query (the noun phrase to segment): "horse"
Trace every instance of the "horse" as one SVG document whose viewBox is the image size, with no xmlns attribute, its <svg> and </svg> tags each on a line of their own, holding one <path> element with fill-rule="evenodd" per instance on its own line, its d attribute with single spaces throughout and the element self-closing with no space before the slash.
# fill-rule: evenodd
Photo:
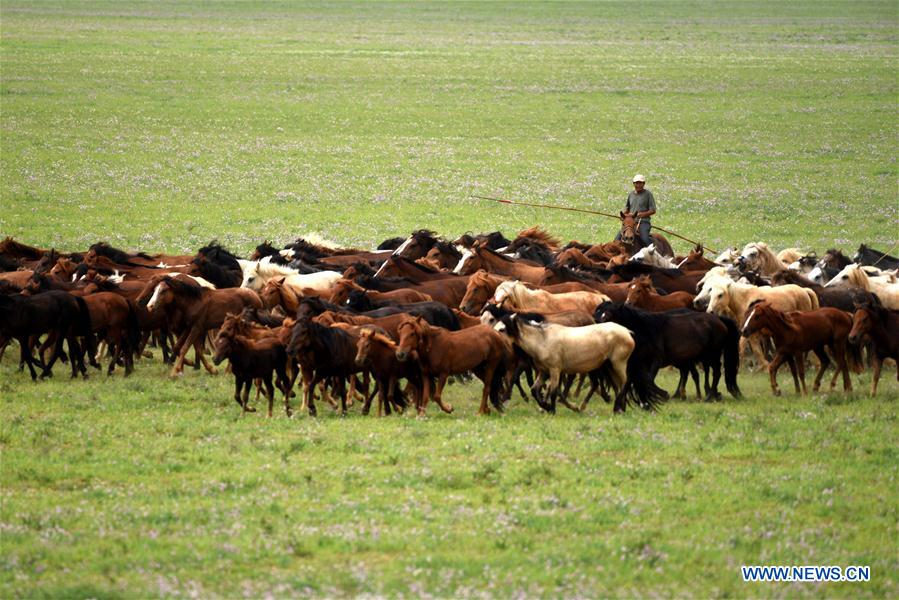
<svg viewBox="0 0 899 600">
<path fill-rule="evenodd" d="M 73 379 L 79 371 L 87 378 L 87 371 L 82 358 L 82 353 L 76 337 L 91 335 L 90 313 L 83 299 L 62 291 L 53 290 L 32 296 L 0 294 L 0 313 L 3 317 L 0 321 L 0 338 L 16 339 L 20 346 L 20 363 L 28 366 L 33 381 L 38 378 L 34 367 L 36 363 L 31 351 L 31 338 L 46 333 L 55 337 L 55 346 L 48 364 L 43 364 L 39 356 L 37 364 L 42 367 L 41 379 L 52 376 L 52 367 L 62 351 L 63 342 L 68 341 L 70 363 Z"/>
<path fill-rule="evenodd" d="M 472 372 L 484 383 L 478 415 L 489 414 L 488 397 L 498 411 L 502 411 L 502 380 L 514 357 L 511 343 L 492 328 L 484 325 L 453 331 L 431 326 L 420 317 L 407 316 L 398 326 L 398 340 L 396 358 L 401 362 L 417 358 L 423 384 L 420 402 L 417 407 L 419 416 L 424 416 L 431 396 L 430 383 L 432 378 L 438 379 L 433 394 L 434 400 L 445 413 L 452 413 L 453 407 L 442 401 L 443 389 L 449 376 Z"/>
<path fill-rule="evenodd" d="M 451 308 L 459 306 L 465 295 L 468 277 L 462 276 L 454 276 L 450 278 L 438 280 L 428 280 L 417 282 L 405 277 L 392 278 L 357 275 L 354 281 L 364 289 L 386 292 L 411 288 L 423 295 L 430 296 L 432 300 Z"/>
<path fill-rule="evenodd" d="M 662 269 L 652 266 L 628 262 L 628 263 L 612 267 L 613 276 L 609 279 L 609 283 L 617 283 L 623 281 L 629 281 L 640 275 L 649 275 L 654 286 L 667 292 L 682 291 L 691 293 L 695 292 L 697 284 L 707 274 L 700 271 L 696 272 L 684 272 L 678 269 Z"/>
<path fill-rule="evenodd" d="M 489 249 L 479 244 L 475 244 L 472 249 L 465 252 L 453 273 L 464 275 L 470 275 L 478 270 L 483 269 L 494 274 L 504 275 L 531 283 L 536 284 L 544 277 L 546 270 L 544 266 L 528 261 L 516 261 Z"/>
<path fill-rule="evenodd" d="M 228 313 L 240 313 L 245 307 L 262 308 L 262 302 L 256 292 L 243 288 L 230 288 L 222 290 L 204 288 L 166 275 L 157 284 L 146 306 L 149 311 L 166 310 L 169 305 L 183 326 L 183 330 L 173 350 L 177 355 L 170 375 L 174 376 L 182 374 L 186 353 L 191 346 L 195 347 L 198 357 L 210 373 L 216 372 L 207 362 L 203 354 L 202 348 L 204 337 L 207 331 L 220 327 Z"/>
<path fill-rule="evenodd" d="M 101 241 L 90 246 L 88 251 L 83 258 L 88 259 L 92 259 L 99 256 L 105 257 L 116 263 L 127 266 L 135 266 L 168 268 L 172 265 L 185 265 L 194 257 L 188 256 L 166 255 L 161 254 L 153 256 L 148 255 L 142 252 L 132 253 L 128 253 Z"/>
<path fill-rule="evenodd" d="M 889 275 L 870 276 L 861 265 L 853 264 L 847 266 L 825 284 L 824 288 L 855 287 L 872 293 L 877 296 L 885 307 L 894 310 L 899 309 L 899 283 L 893 283 Z"/>
<path fill-rule="evenodd" d="M 418 284 L 428 281 L 454 279 L 458 279 L 457 275 L 448 272 L 444 272 L 424 266 L 400 256 L 391 255 L 383 262 L 374 275 L 376 278 L 399 277 L 406 277 Z"/>
<path fill-rule="evenodd" d="M 585 267 L 592 270 L 606 268 L 608 262 L 608 258 L 602 261 L 597 261 L 587 257 L 579 248 L 573 247 L 560 251 L 556 256 L 553 266 L 565 266 L 572 267 L 576 266 Z"/>
<path fill-rule="evenodd" d="M 740 335 L 737 324 L 731 319 L 686 310 L 661 313 L 651 313 L 626 305 L 605 303 L 597 307 L 594 317 L 597 322 L 614 322 L 629 329 L 636 345 L 628 364 L 628 377 L 640 402 L 654 406 L 668 397 L 668 393 L 655 385 L 656 375 L 662 367 L 673 366 L 681 372 L 677 394 L 684 398 L 687 375 L 699 364 L 704 366 L 706 401 L 721 398 L 718 388 L 723 361 L 725 385 L 728 391 L 735 398 L 742 397 L 737 383 Z M 708 378 L 710 369 L 713 375 L 711 385 Z"/>
<path fill-rule="evenodd" d="M 243 273 L 241 287 L 255 291 L 261 290 L 267 281 L 276 278 L 284 277 L 284 284 L 292 286 L 297 289 L 308 288 L 323 292 L 329 291 L 332 285 L 342 278 L 341 273 L 332 271 L 324 271 L 308 274 L 301 274 L 296 270 L 272 263 L 268 260 L 264 259 L 258 261 L 242 261 L 241 265 Z"/>
<path fill-rule="evenodd" d="M 657 251 L 654 244 L 642 248 L 633 254 L 629 259 L 632 262 L 644 264 L 660 268 L 677 268 L 677 266 L 671 257 L 664 256 Z"/>
<path fill-rule="evenodd" d="M 699 271 L 706 272 L 719 265 L 713 261 L 704 258 L 704 249 L 702 244 L 697 244 L 681 262 L 676 265 L 676 268 L 684 272 Z"/>
<path fill-rule="evenodd" d="M 818 262 L 815 268 L 810 271 L 808 275 L 809 279 L 817 283 L 825 284 L 842 270 L 855 263 L 838 249 L 828 249 L 824 255 Z"/>
<path fill-rule="evenodd" d="M 629 287 L 625 303 L 652 312 L 661 312 L 683 308 L 691 308 L 694 300 L 694 295 L 687 292 L 676 291 L 666 295 L 658 295 L 648 276 L 643 276 L 634 279 Z"/>
<path fill-rule="evenodd" d="M 361 330 L 357 343 L 356 363 L 370 370 L 377 384 L 378 398 L 377 416 L 390 413 L 393 405 L 400 413 L 408 406 L 399 389 L 398 383 L 400 379 L 406 379 L 415 390 L 416 397 L 420 396 L 420 392 L 422 388 L 420 367 L 412 361 L 399 361 L 396 356 L 397 346 L 393 339 L 377 327 L 365 327 Z M 367 401 L 362 410 L 363 415 L 367 415 L 371 406 Z"/>
<path fill-rule="evenodd" d="M 426 302 L 433 301 L 432 297 L 428 295 L 411 288 L 404 288 L 382 292 L 374 290 L 368 290 L 348 279 L 339 279 L 332 287 L 332 292 L 329 302 L 336 304 L 342 304 L 347 302 L 352 291 L 357 291 L 361 292 L 375 302 L 386 301 L 401 303 Z"/>
<path fill-rule="evenodd" d="M 883 360 L 890 358 L 897 362 L 897 381 L 899 381 L 899 312 L 890 310 L 882 306 L 875 297 L 872 301 L 858 304 L 853 316 L 852 328 L 848 337 L 850 344 L 856 345 L 860 344 L 866 335 L 871 339 L 874 349 L 873 356 L 873 370 L 871 395 L 876 396 L 878 383 L 880 376 Z"/>
<path fill-rule="evenodd" d="M 493 295 L 497 286 L 507 279 L 500 277 L 491 275 L 484 270 L 480 270 L 469 277 L 465 295 L 460 303 L 459 307 L 461 311 L 470 315 L 479 314 L 485 305 Z"/>
<path fill-rule="evenodd" d="M 829 347 L 836 363 L 836 369 L 829 388 L 834 389 L 839 373 L 843 375 L 844 391 L 852 391 L 846 358 L 846 346 L 852 326 L 852 318 L 842 310 L 831 308 L 819 308 L 814 310 L 781 312 L 768 302 L 762 301 L 753 304 L 741 330 L 742 335 L 747 336 L 763 331 L 773 339 L 776 353 L 768 368 L 772 392 L 779 397 L 780 392 L 777 385 L 776 374 L 784 360 L 789 364 L 793 377 L 796 393 L 800 394 L 800 380 L 803 395 L 807 394 L 805 379 L 805 367 L 804 352 L 812 350 L 821 362 L 814 381 L 813 391 L 818 391 L 823 374 L 831 360 L 824 348 Z"/>
<path fill-rule="evenodd" d="M 461 259 L 463 254 L 459 247 L 442 240 L 438 240 L 425 256 L 425 259 L 436 265 L 437 269 L 442 269 L 453 270 Z"/>
<path fill-rule="evenodd" d="M 364 291 L 357 291 L 353 290 L 346 301 L 346 307 L 359 313 L 372 313 L 379 310 L 391 310 L 397 312 L 405 312 L 423 317 L 430 323 L 454 331 L 460 329 L 458 320 L 447 305 L 432 301 L 405 303 L 399 303 L 387 300 L 376 300 L 367 295 Z"/>
<path fill-rule="evenodd" d="M 290 417 L 292 413 L 289 402 L 290 388 L 288 384 L 290 379 L 286 374 L 287 357 L 284 345 L 275 336 L 255 340 L 237 333 L 235 329 L 222 327 L 215 339 L 213 361 L 217 366 L 226 358 L 230 359 L 231 371 L 235 377 L 235 401 L 242 407 L 242 413 L 256 411 L 248 406 L 248 400 L 250 385 L 254 379 L 259 379 L 264 386 L 268 404 L 268 418 L 273 416 L 274 387 L 272 383 L 272 373 L 275 373 L 283 391 L 286 416 Z M 237 315 L 231 314 L 229 318 L 238 319 Z"/>
<path fill-rule="evenodd" d="M 570 327 L 546 322 L 542 315 L 535 313 L 520 313 L 505 318 L 494 327 L 499 331 L 505 333 L 530 356 L 541 375 L 531 388 L 537 402 L 546 411 L 554 414 L 560 389 L 560 379 L 563 374 L 583 374 L 598 375 L 601 369 L 608 363 L 607 371 L 615 393 L 614 412 L 618 413 L 626 410 L 627 363 L 635 347 L 635 342 L 626 328 L 613 323 L 596 324 L 579 327 Z M 548 402 L 543 402 L 539 392 L 543 372 L 550 374 L 547 394 Z M 570 408 L 579 412 L 584 410 L 593 390 L 588 395 L 577 409 L 563 401 Z"/>
<path fill-rule="evenodd" d="M 462 248 L 471 248 L 477 242 L 486 245 L 489 249 L 498 251 L 509 246 L 512 242 L 502 235 L 498 230 L 487 234 L 483 234 L 473 235 L 469 233 L 464 234 L 451 243 Z"/>
<path fill-rule="evenodd" d="M 9 259 L 13 259 L 31 261 L 38 261 L 49 251 L 39 248 L 30 246 L 16 241 L 11 237 L 7 235 L 0 243 L 0 255 Z"/>
<path fill-rule="evenodd" d="M 110 349 L 114 349 L 106 374 L 111 375 L 120 359 L 124 364 L 126 377 L 133 373 L 133 356 L 141 342 L 141 329 L 136 305 L 119 294 L 107 291 L 83 295 L 82 297 L 89 312 L 92 326 L 91 333 L 85 337 L 86 343 L 84 349 L 88 350 L 93 365 L 95 349 L 93 334 L 99 334 L 101 342 L 105 342 Z"/>
<path fill-rule="evenodd" d="M 506 246 L 504 252 L 511 253 L 516 251 L 521 247 L 530 244 L 536 243 L 543 247 L 550 252 L 557 252 L 560 248 L 562 242 L 538 226 L 533 226 L 519 232 L 515 239 Z"/>
<path fill-rule="evenodd" d="M 620 240 L 628 249 L 628 254 L 632 255 L 643 247 L 643 242 L 639 235 L 636 234 L 638 220 L 632 214 L 621 212 L 619 214 L 621 222 L 620 235 Z M 674 258 L 674 253 L 672 247 L 665 237 L 660 234 L 655 233 L 651 233 L 650 238 L 657 252 L 664 256 Z"/>
<path fill-rule="evenodd" d="M 503 282 L 497 286 L 492 302 L 500 306 L 507 304 L 513 308 L 535 312 L 557 312 L 569 310 L 580 310 L 592 313 L 599 304 L 610 299 L 609 297 L 598 292 L 587 292 L 583 291 L 555 294 L 542 290 L 529 290 L 518 280 Z"/>
<path fill-rule="evenodd" d="M 819 307 L 827 307 L 838 308 L 847 312 L 855 312 L 854 304 L 866 300 L 868 292 L 857 288 L 826 287 L 812 281 L 795 270 L 784 270 L 772 276 L 772 285 L 777 286 L 792 284 L 813 290 L 819 298 Z"/>
<path fill-rule="evenodd" d="M 861 244 L 858 249 L 852 260 L 858 264 L 868 266 L 877 266 L 883 269 L 895 269 L 899 268 L 899 258 L 894 257 L 871 248 L 864 244 Z"/>
<path fill-rule="evenodd" d="M 770 276 L 786 269 L 789 263 L 783 264 L 765 242 L 754 242 L 746 245 L 741 252 L 738 261 L 749 268 L 758 272 L 763 276 Z"/>
<path fill-rule="evenodd" d="M 436 244 L 440 241 L 435 232 L 425 229 L 420 229 L 412 233 L 409 238 L 394 251 L 393 255 L 400 256 L 409 260 L 416 260 L 425 257 Z"/>
</svg>

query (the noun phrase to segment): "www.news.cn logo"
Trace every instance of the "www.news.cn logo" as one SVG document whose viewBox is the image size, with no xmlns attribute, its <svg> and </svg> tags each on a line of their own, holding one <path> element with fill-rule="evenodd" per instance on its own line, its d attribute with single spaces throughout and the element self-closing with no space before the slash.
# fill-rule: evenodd
<svg viewBox="0 0 899 600">
<path fill-rule="evenodd" d="M 870 580 L 870 566 L 849 566 L 844 569 L 838 566 L 742 566 L 741 571 L 744 582 L 866 582 Z"/>
</svg>

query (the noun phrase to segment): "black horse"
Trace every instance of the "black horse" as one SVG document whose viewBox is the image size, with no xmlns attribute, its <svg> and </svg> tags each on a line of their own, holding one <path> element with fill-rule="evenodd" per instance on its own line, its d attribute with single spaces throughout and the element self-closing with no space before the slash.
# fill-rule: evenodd
<svg viewBox="0 0 899 600">
<path fill-rule="evenodd" d="M 348 308 L 358 313 L 370 314 L 375 311 L 386 309 L 397 309 L 401 312 L 406 312 L 410 314 L 423 317 L 428 323 L 454 331 L 459 331 L 461 327 L 457 317 L 448 307 L 438 302 L 430 301 L 426 302 L 400 303 L 388 301 L 374 301 L 361 290 L 352 290 L 346 303 Z"/>
<path fill-rule="evenodd" d="M 62 351 L 63 342 L 68 341 L 72 377 L 76 377 L 79 369 L 86 378 L 87 371 L 83 361 L 81 349 L 76 337 L 92 335 L 91 318 L 87 307 L 83 299 L 62 291 L 49 291 L 32 296 L 12 295 L 0 295 L 0 338 L 17 340 L 20 346 L 21 361 L 28 365 L 32 380 L 38 378 L 33 365 L 43 366 L 42 378 L 52 376 L 52 367 Z M 45 333 L 55 336 L 55 345 L 52 356 L 45 366 L 40 359 L 33 358 L 30 342 L 31 336 L 38 336 Z"/>
<path fill-rule="evenodd" d="M 637 344 L 628 364 L 628 380 L 633 382 L 639 398 L 667 398 L 668 394 L 654 383 L 658 369 L 671 365 L 680 370 L 679 391 L 685 384 L 687 376 L 695 364 L 702 364 L 705 371 L 706 400 L 721 399 L 718 389 L 723 356 L 725 383 L 728 391 L 736 398 L 741 396 L 736 378 L 739 365 L 739 346 L 740 334 L 736 324 L 733 320 L 706 313 L 684 310 L 655 313 L 646 312 L 627 305 L 605 302 L 596 309 L 594 317 L 597 322 L 615 322 L 629 329 Z M 712 372 L 712 383 L 708 383 L 710 368 Z"/>
<path fill-rule="evenodd" d="M 862 243 L 853 258 L 853 261 L 864 266 L 875 266 L 881 269 L 892 269 L 899 268 L 899 258 L 894 257 L 871 248 Z"/>
</svg>

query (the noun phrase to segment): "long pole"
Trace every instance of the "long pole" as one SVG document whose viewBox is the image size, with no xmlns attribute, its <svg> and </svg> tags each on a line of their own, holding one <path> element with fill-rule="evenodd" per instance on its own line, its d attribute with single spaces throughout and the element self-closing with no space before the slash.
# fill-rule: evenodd
<svg viewBox="0 0 899 600">
<path fill-rule="evenodd" d="M 533 207 L 584 213 L 598 215 L 616 219 L 620 219 L 620 215 L 616 215 L 599 211 L 554 205 L 531 203 L 498 198 L 473 195 L 472 197 L 478 199 L 491 201 L 504 204 Z M 663 232 L 688 242 L 697 247 L 700 243 L 669 230 L 655 225 L 651 225 L 652 228 Z M 718 251 L 703 244 L 703 247 L 714 253 L 718 253 Z"/>
</svg>

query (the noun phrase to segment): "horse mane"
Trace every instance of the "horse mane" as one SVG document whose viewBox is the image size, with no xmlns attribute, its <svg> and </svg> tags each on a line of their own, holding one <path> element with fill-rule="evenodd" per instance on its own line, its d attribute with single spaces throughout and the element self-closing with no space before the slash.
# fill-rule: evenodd
<svg viewBox="0 0 899 600">
<path fill-rule="evenodd" d="M 137 257 L 153 260 L 152 257 L 142 252 L 130 254 L 120 249 L 114 247 L 104 241 L 90 245 L 89 250 L 93 250 L 98 256 L 103 256 L 117 263 L 139 266 L 130 262 L 130 259 Z"/>
<path fill-rule="evenodd" d="M 396 250 L 405 240 L 405 238 L 399 237 L 395 237 L 386 239 L 379 244 L 376 249 L 379 250 Z"/>
<path fill-rule="evenodd" d="M 166 283 L 172 288 L 175 293 L 194 298 L 201 298 L 206 288 L 198 285 L 186 283 L 168 275 L 162 278 L 161 281 Z"/>
<path fill-rule="evenodd" d="M 546 246 L 552 250 L 558 250 L 561 245 L 561 241 L 542 229 L 538 226 L 533 226 L 518 233 L 517 239 L 512 242 L 513 244 L 523 238 L 529 238 Z"/>
<path fill-rule="evenodd" d="M 261 259 L 260 261 L 256 261 L 256 272 L 266 277 L 295 275 L 297 271 L 286 266 Z"/>
<path fill-rule="evenodd" d="M 11 236 L 7 236 L 0 244 L 0 254 L 15 258 L 25 258 L 31 260 L 38 260 L 44 255 L 45 251 L 41 249 L 23 244 L 14 240 Z"/>
<path fill-rule="evenodd" d="M 205 259 L 204 254 L 192 260 L 192 264 L 196 266 L 200 271 L 203 278 L 208 280 L 218 288 L 236 287 L 240 286 L 242 278 L 242 271 L 227 268 L 215 262 Z"/>
<path fill-rule="evenodd" d="M 397 255 L 395 256 L 391 256 L 390 259 L 405 264 L 421 271 L 428 274 L 437 274 L 441 272 L 437 270 L 420 264 L 401 256 Z"/>
<path fill-rule="evenodd" d="M 344 312 L 340 307 L 315 296 L 308 296 L 301 299 L 298 311 L 304 306 L 307 306 L 315 312 L 315 315 L 325 311 Z"/>
<path fill-rule="evenodd" d="M 589 250 L 593 246 L 589 244 L 585 244 L 575 240 L 571 240 L 560 250 L 577 249 L 583 253 Z"/>
<path fill-rule="evenodd" d="M 517 262 L 513 259 L 488 248 L 482 245 L 476 248 L 476 253 L 481 251 L 486 252 L 490 255 L 506 262 L 514 263 Z"/>
<path fill-rule="evenodd" d="M 787 269 L 786 269 L 772 275 L 771 279 L 771 283 L 776 285 L 793 284 L 812 289 L 821 289 L 824 287 L 812 281 L 800 273 Z"/>
<path fill-rule="evenodd" d="M 675 277 L 683 276 L 683 272 L 676 268 L 662 268 L 635 262 L 628 262 L 620 265 L 613 265 L 610 270 L 615 274 L 620 275 L 634 276 L 638 274 L 645 274 L 660 273 Z"/>
<path fill-rule="evenodd" d="M 443 253 L 447 253 L 457 259 L 461 259 L 462 253 L 457 249 L 455 245 L 445 240 L 438 240 L 433 247 Z"/>
<path fill-rule="evenodd" d="M 545 315 L 535 312 L 517 312 L 516 315 L 517 320 L 522 320 L 534 322 L 539 323 L 545 323 L 546 319 Z"/>
<path fill-rule="evenodd" d="M 372 275 L 359 275 L 354 282 L 364 288 L 380 291 L 389 291 L 388 284 L 405 284 L 409 286 L 415 285 L 415 282 L 408 278 L 404 277 L 382 277 L 376 278 Z"/>
<path fill-rule="evenodd" d="M 232 268 L 239 269 L 238 257 L 219 244 L 217 240 L 212 240 L 210 243 L 198 250 L 197 255 L 202 255 L 208 260 Z"/>
<path fill-rule="evenodd" d="M 487 303 L 482 310 L 482 313 L 487 312 L 495 318 L 499 320 L 514 313 L 515 312 L 501 307 L 495 304 Z"/>
</svg>

